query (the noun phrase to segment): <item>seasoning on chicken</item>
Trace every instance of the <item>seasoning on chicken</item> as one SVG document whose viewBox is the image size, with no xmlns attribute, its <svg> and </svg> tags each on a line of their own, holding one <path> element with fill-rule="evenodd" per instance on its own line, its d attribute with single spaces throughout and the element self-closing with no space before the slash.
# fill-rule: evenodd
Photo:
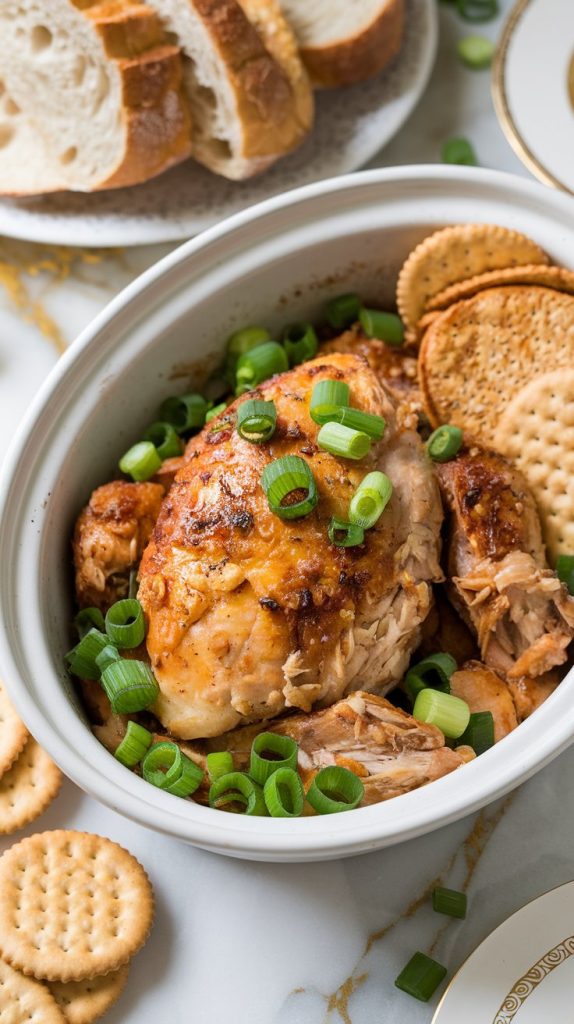
<svg viewBox="0 0 574 1024">
<path fill-rule="evenodd" d="M 96 606 L 105 611 L 115 601 L 127 594 L 130 572 L 137 564 L 153 530 L 164 494 L 163 486 L 152 483 L 133 483 L 117 480 L 100 487 L 94 491 L 87 506 L 77 520 L 73 541 L 76 593 L 79 606 Z"/>
<path fill-rule="evenodd" d="M 361 777 L 365 790 L 362 806 L 383 801 L 410 791 L 446 775 L 465 762 L 462 756 L 445 746 L 444 735 L 434 726 L 421 723 L 386 700 L 364 691 L 357 691 L 328 709 L 308 714 L 300 714 L 268 723 L 264 729 L 292 737 L 298 744 L 298 768 L 306 791 L 317 771 L 329 765 L 337 765 L 347 768 Z M 206 744 L 208 750 L 228 750 L 233 754 L 236 770 L 243 770 L 248 767 L 251 744 L 262 726 L 239 729 Z"/>
<path fill-rule="evenodd" d="M 369 339 L 362 330 L 359 324 L 355 325 L 340 335 L 322 344 L 321 353 L 350 353 L 364 357 L 379 380 L 383 382 L 397 402 L 409 402 L 414 404 L 418 409 L 422 409 L 422 400 L 417 377 L 417 359 L 412 350 L 395 349 L 376 338 Z"/>
<path fill-rule="evenodd" d="M 265 383 L 254 395 L 276 403 L 277 427 L 274 436 L 261 446 L 248 443 L 234 430 L 235 405 L 193 440 L 162 508 L 154 533 L 141 562 L 139 596 L 148 620 L 147 648 L 161 693 L 154 710 L 164 726 L 175 736 L 188 739 L 222 734 L 242 723 L 270 719 L 291 706 L 307 711 L 336 702 L 347 690 L 360 687 L 386 693 L 403 675 L 432 601 L 431 582 L 443 577 L 437 560 L 442 509 L 432 470 L 416 432 L 397 429 L 393 404 L 362 357 L 334 353 L 302 365 Z M 386 418 L 385 436 L 360 463 L 336 458 L 316 446 L 318 428 L 308 415 L 312 386 L 321 379 L 343 379 L 350 387 L 351 405 Z M 260 482 L 261 472 L 271 460 L 290 454 L 304 458 L 313 472 L 320 499 L 314 511 L 302 519 L 285 520 L 271 513 Z M 385 471 L 395 490 L 376 527 L 366 531 L 364 545 L 345 548 L 333 546 L 327 535 L 331 516 L 346 518 L 350 499 L 365 474 L 376 467 Z"/>
<path fill-rule="evenodd" d="M 472 714 L 487 711 L 492 713 L 494 724 L 494 741 L 498 742 L 518 725 L 516 710 L 508 684 L 493 671 L 477 661 L 469 661 L 459 670 L 452 675 L 450 681 L 451 692 L 466 702 Z"/>
<path fill-rule="evenodd" d="M 457 609 L 476 631 L 483 662 L 510 679 L 539 676 L 567 659 L 566 649 L 574 634 L 574 602 L 556 576 L 546 565 L 539 521 L 533 500 L 520 473 L 499 455 L 474 447 L 463 451 L 454 459 L 436 467 L 444 501 L 450 513 L 447 574 L 452 581 L 451 595 Z"/>
</svg>

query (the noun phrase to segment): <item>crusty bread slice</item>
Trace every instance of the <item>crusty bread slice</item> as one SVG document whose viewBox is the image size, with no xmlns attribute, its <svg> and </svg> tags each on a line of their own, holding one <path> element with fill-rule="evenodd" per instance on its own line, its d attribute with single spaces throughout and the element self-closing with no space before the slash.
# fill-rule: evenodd
<svg viewBox="0 0 574 1024">
<path fill-rule="evenodd" d="M 405 16 L 405 0 L 280 0 L 281 9 L 295 31 L 302 58 L 316 87 L 334 87 L 354 84 L 378 75 L 400 50 L 403 36 Z"/>
<path fill-rule="evenodd" d="M 85 191 L 129 185 L 145 181 L 188 156 L 192 145 L 189 114 L 182 86 L 181 52 L 168 42 L 157 15 L 146 5 L 128 0 L 0 0 L 0 76 L 11 101 L 23 114 L 6 127 L 4 117 L 4 143 L 0 151 L 0 187 L 4 193 L 23 194 L 67 189 Z M 32 165 L 22 168 L 24 159 Z"/>
<path fill-rule="evenodd" d="M 184 75 L 193 122 L 192 152 L 197 160 L 215 172 L 233 180 L 240 180 L 260 172 L 300 143 L 312 125 L 313 103 L 309 82 L 298 56 L 294 39 L 274 1 L 263 12 L 263 1 L 245 0 L 244 7 L 236 0 L 149 0 L 184 53 Z M 261 27 L 262 37 L 249 19 L 249 11 L 257 11 L 256 22 Z"/>
</svg>

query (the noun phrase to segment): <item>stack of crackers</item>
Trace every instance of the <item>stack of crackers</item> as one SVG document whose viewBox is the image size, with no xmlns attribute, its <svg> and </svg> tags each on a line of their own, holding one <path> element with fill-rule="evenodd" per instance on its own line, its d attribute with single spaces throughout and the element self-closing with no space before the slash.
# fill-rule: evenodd
<svg viewBox="0 0 574 1024">
<path fill-rule="evenodd" d="M 430 235 L 412 252 L 401 269 L 397 287 L 397 304 L 411 344 L 419 345 L 418 372 L 425 412 L 433 428 L 446 423 L 463 428 L 467 442 L 474 441 L 512 458 L 525 477 L 537 503 L 549 559 L 574 552 L 574 272 L 551 264 L 548 255 L 533 241 L 518 232 L 498 226 L 469 224 L 450 227 Z"/>
</svg>

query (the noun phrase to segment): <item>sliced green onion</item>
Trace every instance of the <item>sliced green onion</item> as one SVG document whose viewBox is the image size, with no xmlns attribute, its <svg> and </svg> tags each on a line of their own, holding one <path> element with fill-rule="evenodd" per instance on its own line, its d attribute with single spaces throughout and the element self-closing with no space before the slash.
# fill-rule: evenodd
<svg viewBox="0 0 574 1024">
<path fill-rule="evenodd" d="M 144 440 L 152 443 L 155 447 L 161 459 L 163 460 L 180 455 L 182 451 L 183 446 L 178 434 L 172 424 L 165 421 L 157 421 L 150 425 L 144 435 Z"/>
<path fill-rule="evenodd" d="M 350 325 L 357 320 L 361 304 L 360 298 L 354 293 L 346 293 L 335 297 L 326 304 L 325 311 L 327 320 L 331 327 L 337 329 L 341 329 Z"/>
<path fill-rule="evenodd" d="M 138 589 L 138 579 L 137 581 L 138 570 L 133 568 L 130 572 L 129 577 L 128 596 L 130 599 L 134 599 L 137 597 Z"/>
<path fill-rule="evenodd" d="M 464 20 L 475 23 L 482 23 L 491 20 L 497 16 L 499 12 L 499 4 L 498 0 L 456 0 L 456 5 L 459 13 Z"/>
<path fill-rule="evenodd" d="M 386 425 L 384 418 L 374 414 L 366 413 L 351 407 L 340 407 L 330 419 L 350 428 L 361 431 L 376 440 L 380 440 L 383 436 Z"/>
<path fill-rule="evenodd" d="M 274 401 L 247 400 L 238 407 L 236 428 L 240 436 L 245 440 L 251 443 L 260 444 L 270 439 L 275 432 L 277 415 Z"/>
<path fill-rule="evenodd" d="M 449 425 L 442 425 L 431 434 L 426 445 L 428 454 L 433 461 L 440 462 L 446 462 L 450 460 L 457 454 L 461 447 L 463 442 L 463 433 L 461 429 L 455 426 Z"/>
<path fill-rule="evenodd" d="M 324 424 L 319 431 L 317 438 L 317 444 L 324 450 L 341 457 L 356 460 L 360 460 L 369 452 L 371 443 L 370 437 L 362 431 L 354 430 L 339 423 L 332 421 Z"/>
<path fill-rule="evenodd" d="M 209 793 L 209 802 L 211 807 L 221 809 L 230 804 L 239 805 L 245 809 L 241 812 L 248 815 L 259 816 L 267 814 L 262 788 L 250 778 L 247 774 L 239 772 L 232 772 L 217 779 L 212 783 Z"/>
<path fill-rule="evenodd" d="M 292 519 L 299 518 L 308 514 L 314 509 L 318 501 L 318 494 L 316 484 L 311 470 L 306 462 L 298 456 L 285 456 L 268 464 L 261 475 L 261 485 L 266 495 L 271 511 L 282 519 Z M 297 498 L 300 491 L 305 491 L 305 495 L 289 504 L 284 504 L 286 498 Z"/>
<path fill-rule="evenodd" d="M 327 380 L 318 381 L 313 388 L 310 405 L 310 417 L 317 423 L 321 425 L 335 419 L 341 407 L 346 407 L 349 401 L 350 393 L 349 386 L 343 381 Z"/>
<path fill-rule="evenodd" d="M 488 711 L 471 713 L 468 726 L 459 741 L 460 745 L 466 745 L 472 747 L 476 754 L 478 756 L 493 746 L 495 741 L 494 728 L 494 721 L 492 712 Z"/>
<path fill-rule="evenodd" d="M 100 671 L 96 660 L 99 655 L 109 643 L 109 638 L 103 633 L 93 627 L 86 633 L 75 647 L 67 653 L 65 657 L 71 672 L 78 677 L 87 680 L 96 680 L 100 678 Z"/>
<path fill-rule="evenodd" d="M 445 737 L 452 739 L 458 739 L 465 731 L 470 721 L 470 711 L 466 702 L 453 695 L 428 688 L 422 690 L 417 694 L 412 714 L 414 718 L 427 724 L 435 725 L 442 731 Z"/>
<path fill-rule="evenodd" d="M 127 731 L 124 737 L 114 753 L 115 758 L 126 767 L 133 767 L 141 761 L 152 742 L 153 738 L 151 733 L 142 726 L 135 722 L 130 720 L 127 724 Z"/>
<path fill-rule="evenodd" d="M 240 356 L 254 348 L 270 340 L 270 334 L 266 329 L 258 326 L 247 326 L 236 331 L 227 339 L 225 367 L 226 376 L 230 384 L 235 384 L 235 373 L 238 360 Z"/>
<path fill-rule="evenodd" d="M 205 420 L 206 424 L 210 422 L 215 418 L 225 411 L 227 407 L 227 403 L 224 401 L 215 406 L 207 412 Z"/>
<path fill-rule="evenodd" d="M 442 147 L 441 158 L 443 163 L 453 165 L 474 166 L 478 166 L 478 160 L 474 149 L 471 143 L 465 138 L 452 138 L 445 141 Z"/>
<path fill-rule="evenodd" d="M 236 393 L 240 394 L 254 388 L 276 374 L 286 371 L 289 366 L 287 355 L 284 348 L 275 341 L 267 341 L 244 354 L 238 359 L 236 370 Z"/>
<path fill-rule="evenodd" d="M 409 695 L 414 702 L 418 693 L 423 689 L 429 688 L 450 694 L 450 678 L 457 669 L 457 664 L 454 658 L 446 653 L 437 653 L 428 656 L 410 668 L 405 677 L 405 687 Z"/>
<path fill-rule="evenodd" d="M 313 358 L 316 354 L 318 349 L 318 340 L 314 327 L 309 323 L 304 322 L 291 325 L 286 328 L 283 335 L 283 343 L 291 366 L 298 365 Z"/>
<path fill-rule="evenodd" d="M 112 643 L 108 643 L 96 657 L 96 662 L 101 674 L 108 668 L 108 666 L 121 660 L 121 657 L 116 647 Z"/>
<path fill-rule="evenodd" d="M 457 48 L 458 56 L 463 63 L 472 70 L 482 70 L 488 68 L 491 64 L 495 49 L 494 43 L 486 37 L 479 35 L 470 35 L 458 41 Z"/>
<path fill-rule="evenodd" d="M 559 555 L 556 561 L 556 572 L 559 579 L 566 587 L 569 593 L 574 596 L 574 555 Z"/>
<path fill-rule="evenodd" d="M 320 770 L 314 778 L 307 793 L 307 800 L 316 812 L 320 814 L 336 813 L 353 809 L 357 807 L 363 798 L 364 794 L 364 787 L 359 777 L 347 769 L 339 766 L 329 766 Z"/>
<path fill-rule="evenodd" d="M 105 627 L 104 622 L 104 617 L 100 609 L 95 607 L 90 607 L 81 610 L 76 616 L 74 620 L 74 624 L 81 639 L 92 627 L 100 631 L 104 631 Z"/>
<path fill-rule="evenodd" d="M 404 326 L 399 316 L 395 314 L 362 307 L 359 316 L 360 323 L 367 337 L 381 340 L 391 347 L 401 347 L 404 342 Z"/>
<path fill-rule="evenodd" d="M 467 904 L 467 897 L 465 893 L 451 889 L 442 887 L 434 887 L 432 894 L 432 905 L 435 912 L 462 919 L 466 918 Z"/>
<path fill-rule="evenodd" d="M 209 406 L 204 397 L 199 394 L 194 393 L 181 396 L 172 396 L 166 399 L 160 407 L 160 419 L 172 425 L 179 434 L 189 431 L 200 429 L 204 425 Z"/>
<path fill-rule="evenodd" d="M 142 606 L 137 599 L 127 598 L 114 603 L 106 614 L 105 623 L 106 632 L 112 642 L 122 649 L 132 649 L 140 645 L 144 639 L 146 631 Z"/>
<path fill-rule="evenodd" d="M 439 963 L 421 952 L 416 952 L 395 980 L 395 986 L 408 994 L 421 1001 L 426 1002 L 430 999 L 447 974 L 447 969 Z"/>
<path fill-rule="evenodd" d="M 227 751 L 215 752 L 208 754 L 206 760 L 208 776 L 211 782 L 234 771 L 234 767 L 233 758 L 231 753 Z"/>
<path fill-rule="evenodd" d="M 140 661 L 123 659 L 108 666 L 101 675 L 101 682 L 110 702 L 113 714 L 132 713 L 146 709 L 156 700 L 159 694 L 159 687 L 151 670 L 148 665 Z"/>
<path fill-rule="evenodd" d="M 186 797 L 192 794 L 198 788 L 203 778 L 203 773 L 200 767 L 184 754 L 176 743 L 164 741 L 152 745 L 144 758 L 142 765 L 142 773 L 145 780 L 158 788 L 179 797 Z"/>
<path fill-rule="evenodd" d="M 386 507 L 393 493 L 392 483 L 386 475 L 379 471 L 373 471 L 365 476 L 352 498 L 349 507 L 349 518 L 351 522 L 366 529 L 373 527 Z"/>
<path fill-rule="evenodd" d="M 264 798 L 267 809 L 271 817 L 283 817 L 292 818 L 301 816 L 304 806 L 305 796 L 302 782 L 297 772 L 289 768 L 278 768 L 267 779 L 264 786 Z"/>
<path fill-rule="evenodd" d="M 256 736 L 253 742 L 251 750 L 249 775 L 258 784 L 263 785 L 270 776 L 280 768 L 296 769 L 298 745 L 292 738 L 270 732 L 264 732 Z"/>
<path fill-rule="evenodd" d="M 161 466 L 162 460 L 153 444 L 148 441 L 143 441 L 134 445 L 124 454 L 119 463 L 120 470 L 125 474 L 131 476 L 135 482 L 144 482 L 154 475 Z"/>
<path fill-rule="evenodd" d="M 330 542 L 338 547 L 352 547 L 361 545 L 364 541 L 364 529 L 359 525 L 332 517 L 328 529 L 328 534 Z"/>
</svg>

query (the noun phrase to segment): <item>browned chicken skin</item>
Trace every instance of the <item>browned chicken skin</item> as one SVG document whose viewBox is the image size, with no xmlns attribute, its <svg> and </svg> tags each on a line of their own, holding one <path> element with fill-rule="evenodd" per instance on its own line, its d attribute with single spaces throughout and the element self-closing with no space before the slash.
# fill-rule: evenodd
<svg viewBox="0 0 574 1024">
<path fill-rule="evenodd" d="M 254 446 L 240 438 L 234 428 L 234 406 L 191 441 L 141 563 L 139 597 L 148 618 L 147 648 L 161 692 L 155 711 L 165 727 L 181 739 L 218 735 L 244 722 L 268 719 L 290 706 L 309 711 L 315 704 L 331 704 L 352 688 L 388 689 L 401 679 L 432 601 L 430 582 L 442 577 L 437 560 L 442 512 L 431 469 L 417 434 L 396 429 L 393 404 L 362 357 L 333 353 L 272 379 L 259 389 L 258 396 L 277 403 L 277 432 L 268 444 Z M 352 405 L 386 418 L 386 435 L 360 464 L 334 457 L 316 447 L 317 427 L 308 414 L 312 385 L 326 378 L 346 380 L 350 387 Z M 298 455 L 308 462 L 317 483 L 320 503 L 305 519 L 286 521 L 271 513 L 260 483 L 260 474 L 269 461 L 288 454 Z M 395 489 L 386 511 L 359 548 L 336 548 L 327 540 L 330 516 L 345 518 L 351 496 L 365 474 L 376 467 L 385 470 Z"/>
<path fill-rule="evenodd" d="M 76 524 L 73 541 L 76 595 L 80 606 L 96 606 L 105 611 L 113 602 L 127 594 L 130 571 L 137 565 L 155 524 L 164 494 L 163 486 L 153 483 L 133 483 L 117 479 L 93 491 L 88 505 L 81 513 Z"/>
<path fill-rule="evenodd" d="M 321 353 L 349 353 L 361 356 L 366 359 L 378 379 L 383 382 L 397 403 L 408 401 L 418 408 L 422 408 L 422 400 L 418 384 L 416 353 L 393 348 L 378 339 L 368 339 L 358 323 L 337 337 L 323 343 L 321 347 Z"/>
<path fill-rule="evenodd" d="M 450 513 L 447 559 L 452 599 L 461 614 L 476 632 L 483 661 L 493 669 L 511 679 L 539 676 L 567 659 L 566 649 L 574 634 L 574 602 L 556 576 L 546 565 L 538 517 L 533 500 L 520 473 L 499 455 L 475 447 L 462 451 L 455 459 L 438 466 L 437 471 L 445 504 Z"/>
</svg>

